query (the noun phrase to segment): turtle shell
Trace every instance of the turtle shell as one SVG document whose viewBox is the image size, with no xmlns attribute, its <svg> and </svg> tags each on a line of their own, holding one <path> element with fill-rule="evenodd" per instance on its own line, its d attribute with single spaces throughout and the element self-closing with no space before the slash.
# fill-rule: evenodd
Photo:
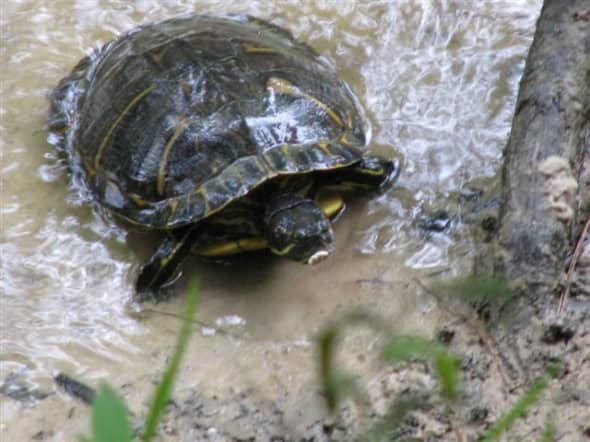
<svg viewBox="0 0 590 442">
<path fill-rule="evenodd" d="M 74 168 L 82 171 L 86 182 L 97 200 L 117 215 L 138 226 L 159 229 L 170 229 L 196 222 L 219 211 L 233 201 L 246 195 L 267 180 L 282 176 L 347 167 L 360 161 L 365 143 L 363 121 L 355 97 L 345 83 L 338 79 L 333 68 L 307 45 L 297 42 L 287 31 L 261 20 L 242 16 L 190 16 L 142 26 L 128 32 L 80 62 L 68 77 L 64 78 L 53 93 L 49 124 L 53 142 L 70 154 Z"/>
</svg>

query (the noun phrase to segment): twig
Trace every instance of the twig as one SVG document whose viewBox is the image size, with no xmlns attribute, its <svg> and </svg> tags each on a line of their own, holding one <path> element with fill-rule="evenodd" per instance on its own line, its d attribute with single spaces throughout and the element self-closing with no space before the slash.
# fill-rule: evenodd
<svg viewBox="0 0 590 442">
<path fill-rule="evenodd" d="M 63 373 L 59 373 L 58 375 L 54 377 L 54 381 L 61 387 L 65 390 L 64 391 L 74 398 L 80 400 L 88 405 L 92 404 L 93 401 L 96 395 L 95 390 L 83 383 Z"/>
<path fill-rule="evenodd" d="M 564 290 L 560 298 L 558 308 L 558 314 L 562 314 L 570 293 L 570 289 L 572 284 L 573 279 L 573 275 L 578 259 L 582 249 L 582 245 L 590 227 L 590 217 L 586 223 L 579 237 L 571 259 L 570 264 L 568 269 L 566 285 Z"/>
<path fill-rule="evenodd" d="M 216 333 L 229 336 L 235 337 L 239 337 L 240 335 L 229 331 L 223 328 L 194 318 L 191 322 L 199 326 L 214 329 Z M 183 320 L 183 316 L 179 314 L 168 312 L 158 310 L 149 308 L 144 308 L 141 313 L 148 313 L 171 317 L 175 318 L 179 320 Z"/>
<path fill-rule="evenodd" d="M 159 315 L 172 317 L 181 321 L 185 318 L 180 314 L 172 313 L 158 310 L 150 308 L 144 308 L 141 313 L 146 313 L 157 314 Z M 190 321 L 197 325 L 204 327 L 209 327 L 214 328 L 213 326 L 202 321 L 196 319 L 192 319 L 194 320 Z"/>
</svg>

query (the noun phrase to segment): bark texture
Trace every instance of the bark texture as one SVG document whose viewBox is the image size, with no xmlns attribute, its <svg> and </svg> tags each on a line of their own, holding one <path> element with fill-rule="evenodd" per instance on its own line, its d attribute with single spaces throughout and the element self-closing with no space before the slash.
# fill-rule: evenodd
<svg viewBox="0 0 590 442">
<path fill-rule="evenodd" d="M 545 0 L 522 78 L 510 136 L 504 152 L 504 164 L 502 174 L 502 205 L 500 209 L 500 222 L 494 257 L 494 271 L 508 280 L 514 287 L 535 297 L 555 289 L 567 263 L 567 258 L 582 223 L 587 219 L 589 195 L 590 145 L 590 0 Z"/>
</svg>

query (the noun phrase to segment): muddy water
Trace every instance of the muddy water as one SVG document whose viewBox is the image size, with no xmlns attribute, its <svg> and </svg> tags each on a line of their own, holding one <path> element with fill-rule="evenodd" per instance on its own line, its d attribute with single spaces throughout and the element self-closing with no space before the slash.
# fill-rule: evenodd
<svg viewBox="0 0 590 442">
<path fill-rule="evenodd" d="M 213 393 L 255 386 L 262 394 L 272 398 L 277 390 L 309 386 L 313 354 L 310 344 L 315 332 L 335 314 L 361 305 L 381 312 L 402 330 L 430 333 L 437 317 L 430 301 L 406 285 L 416 275 L 457 273 L 468 266 L 473 252 L 463 227 L 455 226 L 446 233 L 426 235 L 416 228 L 416 217 L 426 208 L 478 178 L 495 175 L 508 134 L 518 84 L 541 0 L 481 1 L 462 0 L 336 1 L 321 0 L 227 1 L 8 0 L 2 3 L 0 60 L 1 224 L 1 328 L 0 380 L 15 372 L 29 388 L 52 388 L 51 376 L 62 370 L 91 382 L 107 378 L 117 386 L 136 378 L 150 379 L 162 364 L 180 323 L 175 316 L 182 312 L 182 295 L 158 306 L 136 306 L 133 301 L 132 282 L 141 260 L 154 244 L 146 239 L 133 237 L 100 216 L 68 182 L 67 170 L 46 142 L 47 93 L 81 57 L 118 34 L 138 24 L 192 12 L 221 13 L 229 11 L 260 16 L 285 27 L 329 58 L 357 93 L 372 124 L 372 151 L 402 159 L 403 171 L 398 187 L 369 201 L 354 201 L 336 227 L 337 254 L 313 269 L 263 256 L 248 256 L 223 264 L 190 259 L 184 273 L 199 272 L 203 281 L 197 332 L 194 338 L 181 384 Z M 2 402 L 3 431 L 18 427 L 19 404 Z"/>
</svg>

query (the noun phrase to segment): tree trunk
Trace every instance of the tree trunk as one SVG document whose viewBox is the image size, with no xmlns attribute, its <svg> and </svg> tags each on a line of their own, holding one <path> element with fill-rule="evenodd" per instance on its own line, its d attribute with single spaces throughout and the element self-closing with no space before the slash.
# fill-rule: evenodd
<svg viewBox="0 0 590 442">
<path fill-rule="evenodd" d="M 500 208 L 499 228 L 494 254 L 494 272 L 503 277 L 518 291 L 536 299 L 555 290 L 562 276 L 575 240 L 588 216 L 590 179 L 590 0 L 545 0 L 521 81 L 510 137 L 504 152 L 504 162 L 502 174 L 502 204 Z"/>
</svg>

